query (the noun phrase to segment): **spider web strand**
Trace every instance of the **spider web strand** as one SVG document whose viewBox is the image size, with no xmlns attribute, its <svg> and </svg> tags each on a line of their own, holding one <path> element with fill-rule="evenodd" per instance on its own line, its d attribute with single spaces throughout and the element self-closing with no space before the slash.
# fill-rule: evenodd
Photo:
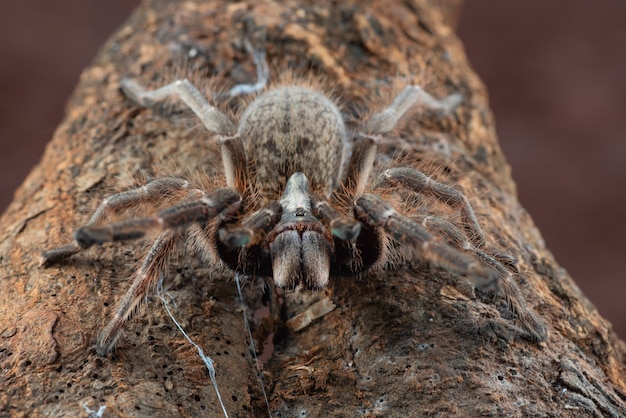
<svg viewBox="0 0 626 418">
<path fill-rule="evenodd" d="M 239 274 L 235 274 L 235 279 L 243 313 L 244 323 L 247 335 L 254 358 L 257 370 L 257 374 L 263 395 L 268 411 L 269 416 L 272 416 L 268 398 L 266 393 L 262 376 L 262 372 L 259 363 L 253 338 L 251 331 L 250 325 L 247 318 L 247 313 L 245 305 L 243 302 L 243 298 L 241 284 L 239 277 Z"/>
<path fill-rule="evenodd" d="M 178 329 L 191 345 L 195 347 L 200 357 L 203 361 L 207 369 L 214 388 L 225 418 L 229 417 L 219 391 L 216 379 L 216 373 L 213 364 L 214 363 L 212 359 L 204 354 L 202 348 L 191 339 L 173 315 L 169 307 L 169 304 L 165 298 L 163 292 L 163 276 L 161 276 L 157 286 L 157 296 L 162 302 L 168 314 Z"/>
</svg>

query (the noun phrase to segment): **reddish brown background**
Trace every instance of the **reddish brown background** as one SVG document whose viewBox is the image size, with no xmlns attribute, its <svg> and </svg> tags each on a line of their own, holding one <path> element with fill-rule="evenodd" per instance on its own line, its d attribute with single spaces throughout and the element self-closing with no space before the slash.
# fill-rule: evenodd
<svg viewBox="0 0 626 418">
<path fill-rule="evenodd" d="M 622 24 L 626 3 L 615 0 L 556 0 L 545 2 L 484 0 L 466 3 L 458 30 L 475 69 L 488 86 L 502 146 L 513 169 L 522 202 L 532 215 L 557 259 L 571 274 L 621 336 L 626 338 L 626 305 L 623 301 L 626 290 L 622 265 L 626 251 L 626 73 L 626 27 Z M 4 210 L 16 188 L 41 156 L 44 146 L 62 117 L 65 100 L 72 90 L 80 73 L 112 31 L 122 22 L 138 1 L 132 0 L 42 2 L 34 0 L 0 3 L 0 210 Z"/>
</svg>

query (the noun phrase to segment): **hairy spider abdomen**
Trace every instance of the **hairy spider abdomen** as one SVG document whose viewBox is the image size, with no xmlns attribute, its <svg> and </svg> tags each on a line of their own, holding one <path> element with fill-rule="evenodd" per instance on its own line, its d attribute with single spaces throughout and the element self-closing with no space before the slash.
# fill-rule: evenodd
<svg viewBox="0 0 626 418">
<path fill-rule="evenodd" d="M 274 198 L 279 197 L 289 177 L 296 172 L 303 172 L 309 180 L 312 194 L 328 197 L 339 183 L 349 147 L 345 126 L 338 108 L 332 101 L 320 93 L 300 86 L 287 86 L 271 90 L 257 98 L 247 107 L 240 120 L 238 132 L 249 160 L 250 180 L 264 196 Z"/>
</svg>

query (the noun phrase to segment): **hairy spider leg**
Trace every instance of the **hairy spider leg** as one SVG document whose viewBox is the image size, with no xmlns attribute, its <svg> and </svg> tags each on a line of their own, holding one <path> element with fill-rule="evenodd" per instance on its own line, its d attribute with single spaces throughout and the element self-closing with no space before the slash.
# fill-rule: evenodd
<svg viewBox="0 0 626 418">
<path fill-rule="evenodd" d="M 141 187 L 129 190 L 112 195 L 102 201 L 94 213 L 89 221 L 85 226 L 94 225 L 100 223 L 108 217 L 120 213 L 125 210 L 142 203 L 146 203 L 155 202 L 163 198 L 163 196 L 184 190 L 189 190 L 189 193 L 197 193 L 204 194 L 200 189 L 190 188 L 190 183 L 183 179 L 172 177 L 153 180 Z M 79 252 L 83 249 L 75 240 L 72 243 L 43 252 L 41 264 L 45 266 L 58 262 L 70 256 Z"/>
<path fill-rule="evenodd" d="M 354 196 L 362 194 L 365 190 L 367 186 L 369 177 L 373 167 L 377 151 L 378 138 L 368 135 L 358 134 L 355 140 L 351 158 L 348 167 L 344 184 L 347 190 L 351 190 Z"/>
<path fill-rule="evenodd" d="M 463 98 L 461 94 L 453 94 L 439 100 L 430 95 L 417 85 L 409 85 L 404 88 L 386 109 L 373 115 L 364 125 L 362 131 L 358 132 L 344 185 L 353 190 L 355 196 L 362 194 L 365 190 L 373 165 L 380 136 L 388 133 L 395 129 L 400 121 L 410 109 L 417 105 L 445 113 L 449 113 L 461 103 Z"/>
<path fill-rule="evenodd" d="M 450 112 L 461 103 L 463 98 L 461 94 L 452 94 L 440 100 L 436 99 L 425 91 L 419 85 L 409 85 L 404 88 L 387 108 L 380 112 L 373 115 L 365 125 L 364 133 L 368 135 L 379 135 L 388 133 L 394 129 L 400 120 L 410 109 L 419 104 L 433 110 L 437 110 L 445 112 Z"/>
<path fill-rule="evenodd" d="M 139 268 L 135 274 L 131 286 L 121 301 L 118 303 L 116 312 L 114 316 L 101 331 L 97 339 L 96 346 L 96 350 L 99 355 L 104 356 L 115 347 L 125 325 L 137 311 L 157 282 L 170 254 L 175 247 L 177 236 L 177 231 L 173 229 L 168 229 L 162 233 L 156 238 Z"/>
<path fill-rule="evenodd" d="M 142 85 L 131 79 L 122 79 L 120 85 L 122 92 L 129 98 L 138 104 L 145 107 L 150 107 L 155 101 L 159 101 L 169 98 L 178 98 L 196 114 L 204 126 L 209 132 L 220 135 L 232 135 L 234 132 L 234 126 L 230 119 L 216 108 L 210 105 L 205 98 L 195 86 L 188 79 L 177 80 L 160 88 L 153 90 L 146 90 Z"/>
<path fill-rule="evenodd" d="M 241 204 L 241 197 L 238 192 L 231 189 L 219 189 L 197 200 L 183 203 L 161 210 L 151 217 L 139 218 L 108 224 L 83 226 L 77 230 L 74 235 L 75 240 L 80 247 L 87 248 L 92 245 L 106 242 L 130 240 L 142 237 L 150 230 L 163 230 L 186 226 L 192 223 L 206 222 L 221 214 L 231 216 L 238 212 Z"/>
<path fill-rule="evenodd" d="M 476 248 L 474 253 L 476 257 L 482 260 L 498 271 L 499 275 L 499 279 L 497 283 L 498 288 L 497 293 L 503 297 L 507 305 L 507 309 L 515 315 L 519 320 L 522 327 L 528 334 L 527 336 L 531 341 L 538 342 L 546 341 L 548 336 L 548 332 L 545 324 L 532 310 L 528 308 L 524 298 L 519 289 L 515 284 L 513 274 L 492 256 Z"/>
<path fill-rule="evenodd" d="M 462 232 L 451 222 L 435 216 L 429 215 L 420 222 L 428 231 L 443 238 L 447 243 L 455 248 L 468 252 L 494 269 L 499 273 L 497 279 L 491 282 L 473 283 L 482 289 L 493 291 L 505 300 L 508 311 L 513 313 L 519 320 L 529 339 L 536 342 L 546 341 L 547 337 L 547 331 L 544 322 L 531 310 L 527 306 L 524 297 L 514 283 L 514 278 L 511 272 L 507 269 L 493 256 L 473 246 Z"/>
<path fill-rule="evenodd" d="M 459 191 L 442 183 L 436 181 L 416 169 L 403 167 L 386 169 L 377 179 L 372 188 L 374 190 L 381 188 L 387 188 L 399 185 L 418 193 L 428 193 L 445 203 L 459 207 L 463 214 L 465 222 L 470 232 L 470 238 L 475 247 L 482 247 L 485 243 L 485 236 L 469 201 L 465 195 Z"/>
<path fill-rule="evenodd" d="M 392 206 L 377 195 L 368 193 L 360 196 L 355 200 L 354 209 L 356 218 L 362 222 L 375 228 L 381 228 L 385 231 L 395 240 L 401 243 L 409 245 L 425 258 L 434 264 L 451 272 L 465 277 L 472 282 L 493 282 L 497 277 L 497 272 L 491 268 L 485 266 L 476 259 L 441 242 L 418 223 L 396 212 Z"/>
<path fill-rule="evenodd" d="M 210 104 L 198 89 L 188 79 L 178 80 L 154 90 L 146 90 L 142 85 L 131 79 L 122 79 L 120 86 L 121 90 L 127 97 L 143 107 L 149 107 L 155 102 L 170 98 L 177 98 L 192 110 L 209 132 L 224 137 L 220 139 L 221 151 L 227 186 L 243 192 L 247 184 L 245 169 L 247 165 L 243 146 L 239 137 L 235 135 L 235 126 L 226 115 Z M 256 92 L 265 88 L 269 77 L 269 69 L 265 57 L 265 52 L 253 50 L 252 53 L 257 69 L 258 82 L 253 85 L 237 85 L 229 93 L 230 97 L 238 95 Z"/>
<path fill-rule="evenodd" d="M 249 41 L 247 39 L 244 43 L 247 51 L 251 54 L 256 67 L 257 75 L 257 82 L 254 84 L 240 84 L 235 86 L 229 90 L 228 94 L 231 98 L 240 95 L 256 93 L 264 89 L 269 79 L 269 67 L 267 63 L 265 50 L 254 49 Z"/>
<path fill-rule="evenodd" d="M 177 80 L 160 88 L 152 90 L 147 90 L 142 85 L 131 79 L 126 78 L 121 80 L 120 87 L 125 96 L 142 106 L 149 107 L 155 102 L 170 98 L 178 98 L 195 113 L 209 132 L 225 136 L 234 134 L 235 127 L 229 118 L 209 103 L 201 92 L 187 79 Z M 266 60 L 265 50 L 255 50 L 247 40 L 245 44 L 247 51 L 251 54 L 256 67 L 258 81 L 254 84 L 241 84 L 234 87 L 227 93 L 231 97 L 258 92 L 264 89 L 269 79 L 269 67 Z"/>
</svg>

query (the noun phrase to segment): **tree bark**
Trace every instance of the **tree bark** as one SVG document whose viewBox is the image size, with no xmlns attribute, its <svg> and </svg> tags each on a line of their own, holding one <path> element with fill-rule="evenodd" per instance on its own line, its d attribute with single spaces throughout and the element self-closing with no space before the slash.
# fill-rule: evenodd
<svg viewBox="0 0 626 418">
<path fill-rule="evenodd" d="M 100 358 L 93 349 L 96 336 L 127 289 L 132 267 L 145 251 L 146 241 L 95 247 L 51 268 L 39 267 L 41 250 L 66 243 L 104 197 L 131 184 L 137 171 L 159 176 L 164 170 L 218 172 L 220 160 L 217 146 L 179 106 L 140 109 L 118 92 L 120 78 L 131 77 L 159 86 L 180 76 L 181 67 L 197 79 L 219 74 L 219 83 L 250 83 L 256 73 L 243 44 L 250 27 L 264 27 L 272 77 L 290 71 L 296 75 L 321 77 L 342 98 L 347 116 L 385 108 L 398 86 L 417 82 L 439 97 L 455 92 L 463 93 L 464 101 L 451 118 L 414 117 L 384 143 L 377 164 L 392 156 L 415 160 L 430 158 L 433 174 L 450 180 L 470 198 L 490 243 L 497 243 L 518 258 L 520 274 L 515 279 L 528 304 L 546 322 L 550 336 L 540 345 L 515 336 L 515 318 L 506 317 L 498 303 L 462 294 L 446 272 L 418 261 L 390 270 L 335 282 L 325 294 L 337 307 L 299 332 L 280 332 L 271 358 L 262 365 L 262 376 L 273 416 L 626 416 L 625 346 L 565 271 L 553 259 L 531 219 L 518 202 L 510 170 L 499 148 L 485 88 L 471 69 L 454 29 L 459 2 L 416 0 L 244 2 L 147 0 L 115 33 L 83 75 L 67 106 L 66 117 L 52 139 L 40 164 L 31 172 L 0 221 L 0 278 L 3 282 L 0 303 L 0 415 L 77 416 L 106 405 L 105 416 L 220 416 L 222 412 L 201 358 L 179 333 L 155 297 L 128 326 L 115 354 Z M 169 293 L 176 302 L 175 316 L 194 340 L 215 360 L 218 387 L 230 416 L 261 416 L 269 414 L 245 336 L 242 310 L 230 275 L 208 268 L 184 253 L 168 273 Z M 257 338 L 263 338 L 263 322 L 251 317 L 262 305 L 261 288 L 254 283 L 244 288 L 244 301 Z M 292 313 L 307 309 L 293 305 L 294 297 L 284 296 Z"/>
</svg>

